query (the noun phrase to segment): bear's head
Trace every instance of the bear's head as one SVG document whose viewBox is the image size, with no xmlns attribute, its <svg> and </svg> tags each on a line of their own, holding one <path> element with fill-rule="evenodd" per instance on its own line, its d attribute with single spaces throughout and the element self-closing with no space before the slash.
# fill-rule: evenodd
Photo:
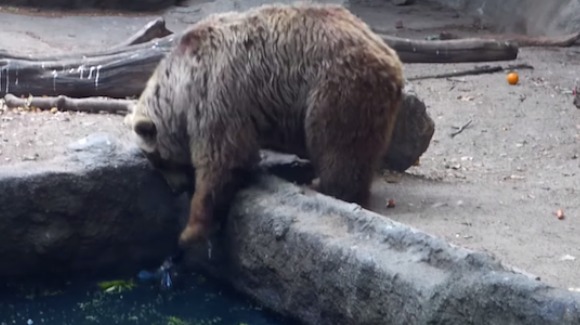
<svg viewBox="0 0 580 325">
<path fill-rule="evenodd" d="M 144 155 L 154 168 L 160 172 L 172 190 L 177 195 L 187 191 L 192 191 L 195 176 L 193 166 L 189 164 L 178 163 L 163 157 L 159 149 L 159 143 L 157 139 L 158 133 L 158 129 L 154 121 L 148 117 L 135 113 L 130 116 L 130 121 L 133 131 L 136 136 L 137 144 Z"/>
<path fill-rule="evenodd" d="M 131 116 L 131 122 L 133 131 L 137 139 L 137 143 L 139 147 L 144 153 L 148 154 L 152 154 L 159 155 L 157 143 L 157 127 L 154 121 L 150 118 L 146 116 L 141 115 L 136 112 Z"/>
</svg>

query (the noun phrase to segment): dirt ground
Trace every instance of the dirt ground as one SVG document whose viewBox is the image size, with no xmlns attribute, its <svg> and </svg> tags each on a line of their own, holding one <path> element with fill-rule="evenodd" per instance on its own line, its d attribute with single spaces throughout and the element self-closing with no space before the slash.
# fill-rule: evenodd
<svg viewBox="0 0 580 325">
<path fill-rule="evenodd" d="M 376 181 L 374 188 L 374 210 L 391 218 L 468 248 L 489 252 L 507 263 L 539 276 L 549 284 L 565 288 L 580 288 L 580 162 L 579 156 L 580 112 L 573 104 L 571 92 L 580 70 L 580 47 L 550 49 L 521 48 L 518 60 L 512 62 L 473 64 L 406 64 L 405 69 L 408 77 L 463 69 L 483 64 L 500 65 L 529 63 L 536 69 L 519 71 L 520 83 L 514 87 L 508 84 L 504 73 L 456 78 L 417 81 L 413 84 L 419 96 L 425 101 L 436 124 L 436 130 L 431 146 L 421 159 L 421 165 L 410 169 L 403 175 L 392 175 Z M 155 15 L 62 15 L 58 13 L 36 13 L 33 20 L 19 10 L 4 7 L 0 11 L 0 49 L 22 54 L 42 54 L 95 49 L 113 45 L 127 37 L 152 19 Z M 48 160 L 63 151 L 67 144 L 91 133 L 103 131 L 127 138 L 127 131 L 122 124 L 122 116 L 69 113 L 16 112 L 4 110 L 0 113 L 0 164 L 11 164 L 26 160 Z M 371 24 L 394 35 L 421 38 L 444 31 L 467 35 L 490 32 L 474 28 L 473 20 L 433 5 L 422 3 L 400 8 L 368 1 L 352 6 L 351 10 Z M 163 14 L 171 30 L 178 31 L 207 13 L 227 7 L 243 9 L 256 1 L 232 2 L 217 0 L 195 3 L 185 7 L 174 8 Z M 471 125 L 452 139 L 449 134 L 469 121 Z M 396 200 L 396 208 L 385 208 L 385 199 Z M 564 212 L 564 219 L 558 219 L 555 214 L 559 208 Z M 404 28 L 394 27 L 399 19 Z"/>
</svg>

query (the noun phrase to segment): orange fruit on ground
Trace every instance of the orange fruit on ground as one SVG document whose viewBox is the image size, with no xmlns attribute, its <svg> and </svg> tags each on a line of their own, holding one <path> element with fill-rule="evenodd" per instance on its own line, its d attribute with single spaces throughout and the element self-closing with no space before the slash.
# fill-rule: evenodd
<svg viewBox="0 0 580 325">
<path fill-rule="evenodd" d="M 517 72 L 509 72 L 507 76 L 507 80 L 510 85 L 514 85 L 518 83 L 519 79 L 519 74 L 518 76 Z"/>
</svg>

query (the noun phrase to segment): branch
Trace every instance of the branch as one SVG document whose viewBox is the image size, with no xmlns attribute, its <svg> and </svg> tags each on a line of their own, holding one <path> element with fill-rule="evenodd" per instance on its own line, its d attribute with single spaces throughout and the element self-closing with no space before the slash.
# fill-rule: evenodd
<svg viewBox="0 0 580 325">
<path fill-rule="evenodd" d="M 469 121 L 460 127 L 458 127 L 456 131 L 452 132 L 450 135 L 451 138 L 453 138 L 464 131 L 466 129 L 471 125 L 472 121 L 471 118 Z"/>
<path fill-rule="evenodd" d="M 508 65 L 507 67 L 497 66 L 491 66 L 487 65 L 461 71 L 447 73 L 428 75 L 419 76 L 413 77 L 408 78 L 409 81 L 421 80 L 426 79 L 437 79 L 463 76 L 472 75 L 489 74 L 504 71 L 516 70 L 520 69 L 534 69 L 533 66 L 526 64 L 518 64 L 516 65 Z"/>
<path fill-rule="evenodd" d="M 22 98 L 17 97 L 11 94 L 7 94 L 4 98 L 5 104 L 8 108 L 27 107 L 35 107 L 44 110 L 49 110 L 56 107 L 60 111 L 71 111 L 95 113 L 104 111 L 110 113 L 125 114 L 131 111 L 131 108 L 135 101 L 131 100 L 113 99 L 100 97 L 96 97 L 77 99 L 64 96 L 52 97 Z"/>
<path fill-rule="evenodd" d="M 166 24 L 164 19 L 161 17 L 159 17 L 154 20 L 150 21 L 147 25 L 142 28 L 129 38 L 126 40 L 110 48 L 113 49 L 117 49 L 131 45 L 144 43 L 152 40 L 158 38 L 162 38 L 172 34 L 172 32 L 166 28 Z"/>
</svg>

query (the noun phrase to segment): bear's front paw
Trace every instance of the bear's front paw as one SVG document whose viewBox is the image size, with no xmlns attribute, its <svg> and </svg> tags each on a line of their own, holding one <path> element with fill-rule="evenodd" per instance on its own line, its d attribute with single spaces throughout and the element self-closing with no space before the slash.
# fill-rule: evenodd
<svg viewBox="0 0 580 325">
<path fill-rule="evenodd" d="M 310 189 L 315 191 L 320 192 L 320 179 L 318 178 L 314 178 L 308 186 Z"/>
<path fill-rule="evenodd" d="M 205 238 L 207 228 L 201 223 L 195 223 L 195 224 L 187 226 L 182 232 L 179 238 L 179 245 L 182 249 L 194 242 Z"/>
</svg>

